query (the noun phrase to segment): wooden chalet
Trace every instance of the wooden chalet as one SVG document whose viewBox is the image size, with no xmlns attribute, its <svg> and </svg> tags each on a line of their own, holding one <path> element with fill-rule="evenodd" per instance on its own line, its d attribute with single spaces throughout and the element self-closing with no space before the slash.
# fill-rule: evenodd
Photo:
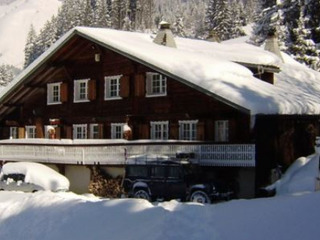
<svg viewBox="0 0 320 240">
<path fill-rule="evenodd" d="M 314 136 L 319 134 L 319 115 L 295 114 L 253 114 L 251 109 L 221 93 L 225 90 L 212 90 L 199 82 L 188 79 L 194 72 L 194 79 L 207 70 L 200 67 L 208 65 L 207 58 L 200 58 L 193 52 L 189 54 L 179 48 L 179 41 L 176 47 L 165 46 L 168 39 L 154 43 L 149 35 L 104 29 L 83 28 L 79 27 L 72 30 L 68 33 L 30 66 L 2 92 L 0 99 L 0 148 L 0 160 L 5 161 L 37 161 L 53 166 L 66 175 L 71 180 L 71 190 L 78 192 L 85 192 L 90 180 L 90 166 L 98 165 L 113 175 L 122 174 L 126 158 L 136 155 L 150 154 L 176 156 L 177 153 L 190 153 L 204 169 L 208 178 L 216 178 L 236 185 L 238 197 L 253 197 L 257 188 L 269 181 L 270 173 L 277 163 L 291 162 L 298 156 L 308 154 L 313 151 Z M 263 81 L 253 78 L 264 86 L 273 84 L 274 74 L 281 71 L 276 64 L 246 62 L 242 59 L 227 62 L 242 69 L 250 69 Z M 193 63 L 199 64 L 199 68 L 194 68 Z M 262 54 L 273 55 L 261 50 Z"/>
</svg>

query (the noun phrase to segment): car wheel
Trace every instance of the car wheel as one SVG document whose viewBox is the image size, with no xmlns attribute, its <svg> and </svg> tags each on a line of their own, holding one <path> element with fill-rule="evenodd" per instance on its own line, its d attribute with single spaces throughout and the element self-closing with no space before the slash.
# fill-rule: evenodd
<svg viewBox="0 0 320 240">
<path fill-rule="evenodd" d="M 144 199 L 150 201 L 150 196 L 148 192 L 144 189 L 139 189 L 135 191 L 133 196 L 135 197 L 133 198 L 137 198 Z"/>
<path fill-rule="evenodd" d="M 206 192 L 205 192 L 201 190 L 196 190 L 198 191 L 195 191 L 191 194 L 190 199 L 191 202 L 204 203 L 202 204 L 207 203 L 211 203 L 210 199 Z"/>
</svg>

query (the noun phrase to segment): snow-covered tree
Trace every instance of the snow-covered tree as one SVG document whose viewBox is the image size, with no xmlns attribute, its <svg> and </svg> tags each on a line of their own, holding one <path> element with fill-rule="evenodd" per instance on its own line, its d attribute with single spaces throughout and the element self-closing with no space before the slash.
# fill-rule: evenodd
<svg viewBox="0 0 320 240">
<path fill-rule="evenodd" d="M 7 86 L 7 85 L 11 80 L 12 82 L 12 80 L 14 76 L 13 71 L 12 72 L 13 67 L 9 65 L 0 65 L 0 86 L 5 87 L 3 86 Z"/>
<path fill-rule="evenodd" d="M 314 41 L 316 43 L 319 45 L 320 45 L 320 11 L 319 13 L 320 7 L 320 0 L 307 0 L 309 1 L 305 1 L 305 9 L 306 23 L 306 27 L 310 29 L 311 37 Z"/>
<path fill-rule="evenodd" d="M 96 2 L 94 14 L 94 21 L 93 26 L 100 27 L 104 27 L 111 28 L 112 24 L 111 19 L 111 8 L 112 10 L 111 4 L 111 0 L 108 1 L 104 0 L 96 0 Z"/>
<path fill-rule="evenodd" d="M 229 6 L 231 17 L 232 15 L 232 21 L 230 21 L 230 38 L 236 38 L 242 36 L 246 35 L 245 34 L 242 28 L 245 21 L 242 14 L 243 14 L 243 6 L 241 2 L 239 1 L 232 1 Z"/>
<path fill-rule="evenodd" d="M 231 38 L 232 36 L 231 31 L 232 33 L 232 22 L 231 15 L 229 7 L 228 2 L 227 0 L 210 0 L 207 8 L 206 15 L 206 20 L 205 20 L 208 37 L 211 33 L 212 34 L 216 35 L 220 40 L 226 40 Z"/>
<path fill-rule="evenodd" d="M 35 54 L 35 46 L 37 37 L 36 32 L 33 25 L 31 25 L 27 36 L 27 39 L 24 51 L 25 55 L 25 58 L 24 67 L 26 67 L 32 62 L 36 59 L 37 56 Z"/>
<path fill-rule="evenodd" d="M 294 57 L 298 61 L 307 65 L 316 70 L 320 71 L 320 60 L 319 56 L 320 50 L 316 48 L 315 43 L 311 37 L 311 29 L 306 28 L 306 24 L 307 20 L 305 17 L 305 6 L 303 0 L 299 0 L 297 5 L 300 8 L 298 20 L 296 22 L 297 26 L 292 29 L 291 34 L 291 43 L 288 50 Z"/>
<path fill-rule="evenodd" d="M 182 37 L 186 37 L 186 34 L 184 28 L 183 17 L 181 15 L 177 15 L 176 17 L 176 21 L 174 22 L 172 27 L 173 29 L 173 33 L 178 36 Z"/>
</svg>

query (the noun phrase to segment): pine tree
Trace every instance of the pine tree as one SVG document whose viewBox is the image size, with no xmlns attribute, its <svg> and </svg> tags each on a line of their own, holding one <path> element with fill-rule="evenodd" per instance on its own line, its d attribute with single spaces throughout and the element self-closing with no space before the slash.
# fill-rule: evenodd
<svg viewBox="0 0 320 240">
<path fill-rule="evenodd" d="M 33 25 L 31 25 L 30 28 L 29 33 L 28 31 L 27 39 L 24 51 L 25 55 L 24 68 L 25 68 L 32 62 L 36 59 L 36 57 L 34 53 L 35 51 L 35 46 L 37 37 L 36 32 Z"/>
<path fill-rule="evenodd" d="M 208 37 L 211 33 L 212 34 L 216 35 L 220 40 L 226 40 L 231 38 L 232 37 L 231 30 L 232 26 L 232 22 L 230 12 L 230 10 L 228 6 L 228 1 L 226 0 L 210 0 L 208 6 L 206 13 L 206 23 Z"/>
<path fill-rule="evenodd" d="M 0 86 L 4 87 L 8 85 L 8 83 L 12 81 L 14 76 L 12 69 L 13 69 L 13 66 L 7 65 L 3 64 L 5 65 L 0 65 Z"/>
<path fill-rule="evenodd" d="M 296 27 L 292 29 L 291 36 L 292 42 L 288 49 L 290 53 L 294 55 L 294 58 L 300 62 L 305 64 L 316 70 L 320 71 L 320 60 L 319 56 L 320 50 L 317 49 L 315 44 L 311 37 L 311 33 L 310 29 L 307 29 L 306 26 L 307 19 L 305 17 L 305 8 L 304 1 L 300 0 L 297 5 L 299 9 L 300 9 Z"/>
<path fill-rule="evenodd" d="M 111 1 L 101 0 L 97 0 L 96 2 L 94 14 L 94 21 L 93 26 L 100 27 L 105 27 L 110 28 L 112 24 L 111 23 Z"/>
<path fill-rule="evenodd" d="M 230 14 L 232 17 L 232 21 L 230 21 L 230 38 L 236 38 L 242 36 L 246 35 L 245 34 L 242 28 L 244 23 L 244 18 L 243 20 L 241 14 L 242 8 L 242 4 L 238 1 L 232 1 L 229 7 L 228 7 L 230 10 Z"/>
<path fill-rule="evenodd" d="M 305 14 L 307 18 L 306 25 L 306 27 L 310 29 L 311 33 L 311 37 L 314 41 L 315 43 L 320 44 L 320 15 L 319 11 L 320 7 L 320 0 L 311 0 L 307 1 L 305 6 L 306 10 Z"/>
<path fill-rule="evenodd" d="M 182 37 L 186 37 L 186 32 L 185 34 L 184 27 L 183 18 L 180 14 L 176 16 L 176 20 L 173 24 L 173 33 L 178 36 Z"/>
<path fill-rule="evenodd" d="M 112 20 L 113 28 L 116 29 L 122 29 L 124 20 L 126 16 L 127 10 L 127 1 L 123 0 L 113 0 L 112 5 Z"/>
</svg>

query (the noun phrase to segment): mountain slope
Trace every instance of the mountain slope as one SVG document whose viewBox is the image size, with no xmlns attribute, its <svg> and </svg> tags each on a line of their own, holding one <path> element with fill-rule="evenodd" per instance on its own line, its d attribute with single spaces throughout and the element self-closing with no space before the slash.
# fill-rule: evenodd
<svg viewBox="0 0 320 240">
<path fill-rule="evenodd" d="M 50 20 L 51 16 L 57 13 L 58 9 L 61 4 L 61 0 L 16 0 L 8 4 L 0 5 L 0 64 L 8 64 L 13 65 L 18 68 L 22 68 L 24 63 L 24 49 L 28 32 L 32 23 L 37 33 L 40 30 L 47 20 Z"/>
</svg>

